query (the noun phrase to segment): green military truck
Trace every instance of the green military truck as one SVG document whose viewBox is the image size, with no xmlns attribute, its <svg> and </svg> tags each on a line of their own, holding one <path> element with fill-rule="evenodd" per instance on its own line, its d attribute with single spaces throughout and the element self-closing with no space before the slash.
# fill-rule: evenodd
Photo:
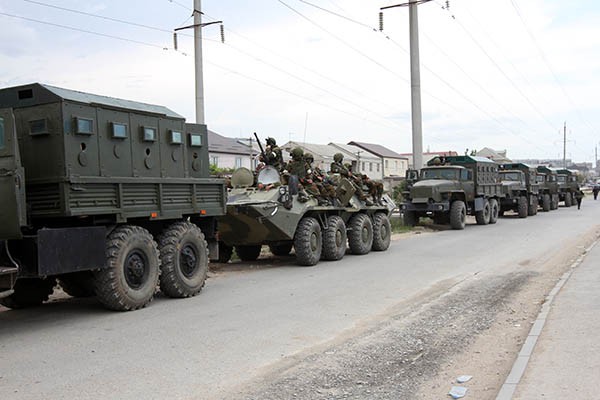
<svg viewBox="0 0 600 400">
<path fill-rule="evenodd" d="M 499 201 L 502 197 L 502 186 L 499 182 L 498 164 L 486 158 L 466 155 L 458 156 L 437 157 L 429 161 L 427 167 L 422 168 L 417 178 L 414 171 L 407 171 L 407 180 L 414 182 L 405 196 L 405 200 L 400 207 L 402 211 L 405 225 L 412 226 L 416 225 L 421 217 L 431 217 L 437 224 L 450 224 L 453 229 L 465 229 L 466 215 L 474 215 L 478 225 L 493 224 L 497 222 L 499 210 Z"/>
<path fill-rule="evenodd" d="M 519 218 L 536 215 L 538 207 L 539 185 L 536 180 L 536 169 L 524 163 L 509 163 L 500 165 L 500 170 L 499 174 L 502 185 L 503 195 L 500 200 L 500 215 L 503 215 L 505 211 L 511 210 L 517 212 Z"/>
<path fill-rule="evenodd" d="M 569 207 L 572 205 L 576 204 L 576 200 L 575 195 L 579 189 L 579 185 L 577 181 L 577 171 L 566 169 L 556 169 L 558 185 L 559 187 L 559 199 L 564 202 L 565 207 Z"/>
<path fill-rule="evenodd" d="M 96 296 L 107 308 L 115 310 L 133 310 L 143 307 L 151 301 L 158 286 L 168 297 L 186 297 L 196 295 L 204 286 L 210 257 L 217 257 L 216 217 L 225 214 L 226 190 L 223 180 L 209 177 L 206 125 L 186 124 L 183 117 L 164 107 L 84 93 L 40 84 L 0 89 L 0 304 L 13 308 L 37 305 L 47 300 L 58 281 L 65 292 L 74 296 Z"/>
<path fill-rule="evenodd" d="M 551 210 L 555 210 L 558 208 L 559 198 L 559 187 L 556 172 L 551 168 L 544 166 L 537 166 L 537 171 L 536 180 L 540 188 L 538 201 L 542 208 L 542 210 L 546 212 Z"/>
</svg>

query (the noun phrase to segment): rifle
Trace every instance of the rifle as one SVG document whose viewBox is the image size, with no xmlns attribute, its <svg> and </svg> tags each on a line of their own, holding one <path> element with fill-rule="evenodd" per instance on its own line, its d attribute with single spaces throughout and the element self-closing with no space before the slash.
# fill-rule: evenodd
<svg viewBox="0 0 600 400">
<path fill-rule="evenodd" d="M 254 132 L 254 135 L 256 139 L 261 152 L 261 154 L 266 165 L 267 158 L 264 150 L 262 146 L 259 138 L 258 137 L 256 132 Z"/>
</svg>

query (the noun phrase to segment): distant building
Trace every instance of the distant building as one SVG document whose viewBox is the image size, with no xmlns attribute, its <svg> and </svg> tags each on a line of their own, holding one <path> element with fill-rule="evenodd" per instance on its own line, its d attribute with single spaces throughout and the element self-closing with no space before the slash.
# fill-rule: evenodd
<svg viewBox="0 0 600 400">
<path fill-rule="evenodd" d="M 329 146 L 332 146 L 338 149 L 340 153 L 344 154 L 344 157 L 355 157 L 356 159 L 353 165 L 353 171 L 362 174 L 369 176 L 370 179 L 381 180 L 383 177 L 384 171 L 381 157 L 371 153 L 368 151 L 356 146 L 348 144 L 329 143 Z"/>
<path fill-rule="evenodd" d="M 351 141 L 347 144 L 356 146 L 380 158 L 383 166 L 383 177 L 404 177 L 408 167 L 408 158 L 381 145 L 362 142 Z"/>
<path fill-rule="evenodd" d="M 475 153 L 476 156 L 483 157 L 490 159 L 499 164 L 509 163 L 513 161 L 507 157 L 507 150 L 495 150 L 485 147 Z"/>
<path fill-rule="evenodd" d="M 254 170 L 257 162 L 257 157 L 260 151 L 253 147 L 250 139 L 229 138 L 218 134 L 208 129 L 209 163 L 221 169 L 236 169 L 241 167 L 245 167 Z"/>
</svg>

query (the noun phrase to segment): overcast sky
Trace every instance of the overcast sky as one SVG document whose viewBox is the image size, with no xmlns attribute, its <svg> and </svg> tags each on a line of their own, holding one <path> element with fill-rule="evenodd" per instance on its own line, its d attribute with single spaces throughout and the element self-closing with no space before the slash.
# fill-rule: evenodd
<svg viewBox="0 0 600 400">
<path fill-rule="evenodd" d="M 202 0 L 203 22 L 224 20 L 225 44 L 221 43 L 218 25 L 204 27 L 204 70 L 206 122 L 210 129 L 228 137 L 248 137 L 255 131 L 262 137 L 273 136 L 281 143 L 291 140 L 316 143 L 360 141 L 382 144 L 399 153 L 412 152 L 410 113 L 410 76 L 407 7 L 385 10 L 383 34 L 377 30 L 379 8 L 398 2 L 378 0 Z M 592 0 L 450 0 L 448 10 L 445 1 L 435 0 L 419 6 L 419 17 L 424 150 L 439 151 L 489 148 L 508 151 L 509 158 L 563 158 L 563 124 L 567 124 L 566 156 L 577 162 L 594 162 L 596 146 L 600 146 L 600 2 Z M 192 0 L 1 0 L 0 5 L 0 87 L 39 82 L 92 93 L 163 105 L 194 122 L 194 67 L 192 31 L 181 32 L 178 52 L 173 49 L 172 29 L 191 24 Z"/>
</svg>

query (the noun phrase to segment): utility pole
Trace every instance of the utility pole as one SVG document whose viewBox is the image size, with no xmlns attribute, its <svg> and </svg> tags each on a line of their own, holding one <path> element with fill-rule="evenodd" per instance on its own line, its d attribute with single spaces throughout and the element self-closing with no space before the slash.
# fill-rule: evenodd
<svg viewBox="0 0 600 400">
<path fill-rule="evenodd" d="M 196 123 L 199 124 L 205 124 L 204 99 L 203 68 L 202 43 L 202 28 L 209 25 L 216 24 L 221 24 L 220 28 L 221 32 L 221 42 L 224 42 L 224 30 L 222 21 L 217 21 L 206 23 L 201 22 L 202 11 L 201 10 L 201 0 L 194 0 L 194 6 L 193 10 L 194 24 L 174 29 L 174 49 L 178 50 L 177 37 L 177 32 L 181 30 L 192 28 L 194 29 L 194 43 L 195 65 L 195 100 Z"/>
<path fill-rule="evenodd" d="M 411 88 L 411 108 L 412 130 L 413 166 L 414 169 L 420 169 L 423 165 L 423 149 L 422 126 L 421 96 L 419 42 L 418 29 L 418 14 L 417 9 L 418 5 L 432 0 L 410 0 L 409 2 L 380 8 L 383 10 L 390 8 L 409 6 L 409 27 L 410 49 Z M 383 30 L 382 15 L 380 13 L 380 30 Z"/>
<path fill-rule="evenodd" d="M 202 43 L 201 0 L 194 0 L 194 6 L 193 10 L 194 20 L 194 39 L 195 61 L 195 96 L 196 102 L 195 106 L 196 110 L 196 124 L 205 124 L 204 99 L 203 68 L 202 57 Z"/>
<path fill-rule="evenodd" d="M 566 120 L 564 124 L 563 144 L 563 168 L 565 168 L 565 170 L 567 166 L 566 163 Z"/>
</svg>

